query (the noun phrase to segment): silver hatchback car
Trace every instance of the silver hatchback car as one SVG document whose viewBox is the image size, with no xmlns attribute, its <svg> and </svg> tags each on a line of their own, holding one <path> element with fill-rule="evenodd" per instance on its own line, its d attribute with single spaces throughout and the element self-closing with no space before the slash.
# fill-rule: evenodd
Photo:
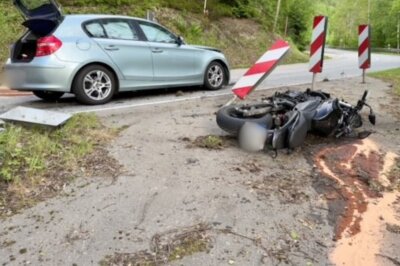
<svg viewBox="0 0 400 266">
<path fill-rule="evenodd" d="M 65 93 L 73 93 L 79 102 L 86 104 L 103 104 L 111 100 L 116 92 L 172 87 L 201 85 L 210 90 L 217 90 L 228 83 L 230 75 L 228 62 L 222 52 L 215 48 L 186 45 L 181 37 L 175 35 L 161 25 L 142 19 L 123 16 L 101 15 L 63 15 L 59 6 L 55 0 L 14 0 L 15 6 L 19 9 L 26 19 L 23 24 L 28 30 L 12 47 L 10 57 L 5 66 L 6 84 L 12 89 L 23 91 L 31 91 L 37 96 L 46 100 L 57 100 Z"/>
</svg>

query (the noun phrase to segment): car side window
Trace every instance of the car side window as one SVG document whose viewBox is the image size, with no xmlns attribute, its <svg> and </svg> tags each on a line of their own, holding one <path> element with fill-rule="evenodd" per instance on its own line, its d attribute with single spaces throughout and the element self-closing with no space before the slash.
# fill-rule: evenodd
<svg viewBox="0 0 400 266">
<path fill-rule="evenodd" d="M 103 21 L 103 26 L 106 32 L 107 37 L 113 39 L 134 40 L 139 40 L 139 36 L 135 29 L 130 26 L 129 22 L 121 20 L 112 20 L 108 21 Z"/>
<path fill-rule="evenodd" d="M 146 37 L 148 41 L 153 42 L 174 43 L 176 42 L 176 38 L 173 34 L 161 27 L 157 25 L 149 23 L 143 22 L 139 22 L 139 24 Z"/>
<path fill-rule="evenodd" d="M 106 38 L 106 35 L 104 29 L 100 23 L 101 22 L 95 21 L 93 22 L 87 23 L 85 26 L 86 31 L 90 34 L 91 37 L 98 38 Z"/>
</svg>

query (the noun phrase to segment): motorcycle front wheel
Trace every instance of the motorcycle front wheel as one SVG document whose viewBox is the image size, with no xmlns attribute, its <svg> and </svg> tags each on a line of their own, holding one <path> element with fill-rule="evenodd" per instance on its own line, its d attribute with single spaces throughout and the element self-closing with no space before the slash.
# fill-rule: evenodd
<svg viewBox="0 0 400 266">
<path fill-rule="evenodd" d="M 220 109 L 217 113 L 216 119 L 219 127 L 225 131 L 233 135 L 237 135 L 242 127 L 246 122 L 251 122 L 256 123 L 268 129 L 272 126 L 273 122 L 272 120 L 272 116 L 270 113 L 266 113 L 252 116 L 245 116 L 243 110 L 249 107 L 243 106 L 227 106 Z"/>
</svg>

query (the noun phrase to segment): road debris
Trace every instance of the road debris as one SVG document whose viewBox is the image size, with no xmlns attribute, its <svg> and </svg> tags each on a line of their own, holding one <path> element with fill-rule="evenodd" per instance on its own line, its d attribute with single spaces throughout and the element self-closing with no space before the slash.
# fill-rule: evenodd
<svg viewBox="0 0 400 266">
<path fill-rule="evenodd" d="M 188 148 L 201 148 L 211 150 L 221 150 L 226 147 L 230 145 L 234 139 L 235 138 L 233 138 L 229 136 L 224 136 L 208 135 L 206 136 L 200 136 L 198 137 L 187 145 Z M 190 139 L 184 138 L 181 140 L 186 141 L 190 141 Z"/>
<path fill-rule="evenodd" d="M 1 115 L 0 114 L 0 119 L 7 121 L 14 122 L 32 124 L 36 124 L 44 126 L 57 127 L 66 123 L 72 116 L 72 115 L 59 112 L 23 107 L 16 107 Z"/>
<path fill-rule="evenodd" d="M 106 256 L 100 263 L 101 266 L 112 265 L 147 265 L 152 266 L 164 264 L 192 255 L 198 252 L 206 252 L 211 249 L 212 240 L 208 234 L 211 228 L 208 224 L 200 223 L 196 225 L 177 229 L 170 230 L 160 234 L 156 234 L 152 237 L 150 245 L 150 250 L 143 250 L 132 253 L 116 253 L 113 255 Z"/>
<path fill-rule="evenodd" d="M 386 230 L 393 233 L 398 234 L 400 234 L 400 226 L 395 224 L 391 224 L 387 223 L 386 226 Z"/>
</svg>

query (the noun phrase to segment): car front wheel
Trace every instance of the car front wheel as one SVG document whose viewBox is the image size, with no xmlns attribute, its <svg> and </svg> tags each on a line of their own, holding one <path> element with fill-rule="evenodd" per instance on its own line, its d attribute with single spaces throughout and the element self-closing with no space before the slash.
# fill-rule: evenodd
<svg viewBox="0 0 400 266">
<path fill-rule="evenodd" d="M 60 99 L 64 94 L 63 92 L 59 92 L 45 91 L 33 91 L 32 93 L 39 98 L 43 99 L 45 101 L 50 102 L 54 102 Z"/>
<path fill-rule="evenodd" d="M 73 86 L 73 91 L 78 101 L 84 104 L 92 105 L 105 104 L 111 100 L 116 90 L 116 79 L 114 75 L 111 71 L 104 67 L 100 65 L 91 65 L 81 70 L 75 79 Z"/>
<path fill-rule="evenodd" d="M 217 62 L 213 62 L 208 65 L 208 66 L 205 73 L 204 81 L 204 85 L 207 89 L 212 90 L 216 90 L 221 89 L 226 82 L 227 75 L 226 75 L 224 67 L 219 63 Z"/>
</svg>

